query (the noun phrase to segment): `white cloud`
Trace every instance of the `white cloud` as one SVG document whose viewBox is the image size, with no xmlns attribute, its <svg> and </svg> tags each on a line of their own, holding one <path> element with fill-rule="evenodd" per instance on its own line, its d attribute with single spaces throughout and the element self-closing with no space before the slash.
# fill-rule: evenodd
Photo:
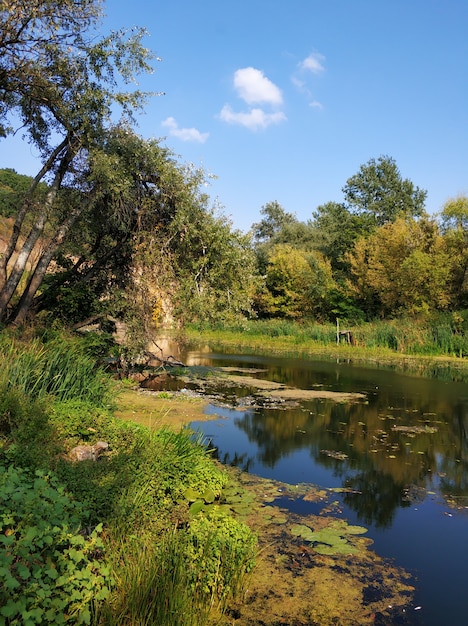
<svg viewBox="0 0 468 626">
<path fill-rule="evenodd" d="M 238 96 L 248 105 L 262 104 L 273 108 L 272 112 L 266 111 L 262 108 L 252 106 L 246 111 L 235 112 L 230 105 L 226 104 L 221 111 L 219 116 L 221 120 L 230 124 L 240 125 L 253 131 L 264 129 L 272 125 L 281 123 L 287 119 L 285 114 L 279 108 L 283 102 L 282 91 L 258 69 L 251 67 L 247 67 L 236 70 L 233 79 L 234 87 Z"/>
<path fill-rule="evenodd" d="M 282 92 L 276 85 L 265 76 L 263 72 L 252 67 L 248 67 L 237 70 L 234 74 L 234 86 L 239 97 L 243 99 L 248 104 L 254 104 L 265 103 L 276 106 L 281 105 L 283 101 Z"/>
<path fill-rule="evenodd" d="M 323 63 L 325 61 L 325 57 L 318 53 L 311 53 L 307 58 L 298 63 L 296 73 L 291 77 L 291 81 L 298 91 L 305 95 L 311 108 L 323 109 L 323 105 L 314 98 L 306 80 L 305 75 L 309 73 L 317 75 L 325 71 Z"/>
<path fill-rule="evenodd" d="M 268 113 L 259 108 L 253 108 L 246 112 L 235 112 L 229 105 L 225 105 L 220 114 L 220 118 L 227 123 L 235 124 L 243 126 L 251 130 L 256 131 L 260 129 L 264 129 L 273 124 L 279 124 L 287 119 L 284 113 L 280 111 L 272 113 Z"/>
<path fill-rule="evenodd" d="M 316 100 L 313 100 L 309 102 L 309 106 L 313 108 L 323 109 L 323 104 Z"/>
<path fill-rule="evenodd" d="M 322 73 L 325 69 L 322 62 L 326 59 L 324 56 L 318 53 L 312 53 L 302 61 L 299 64 L 300 69 L 303 70 L 312 72 L 314 74 L 318 74 Z"/>
<path fill-rule="evenodd" d="M 169 134 L 183 141 L 204 143 L 207 139 L 210 133 L 202 133 L 195 128 L 180 128 L 177 122 L 174 117 L 169 117 L 162 122 L 162 127 L 163 126 L 169 129 Z"/>
</svg>

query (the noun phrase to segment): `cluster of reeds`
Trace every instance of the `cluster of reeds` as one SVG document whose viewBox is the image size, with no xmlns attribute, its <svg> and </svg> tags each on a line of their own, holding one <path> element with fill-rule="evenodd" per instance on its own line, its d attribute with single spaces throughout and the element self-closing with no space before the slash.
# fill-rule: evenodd
<svg viewBox="0 0 468 626">
<path fill-rule="evenodd" d="M 464 311 L 457 313 L 440 313 L 429 316 L 411 317 L 366 322 L 349 320 L 340 320 L 340 330 L 345 328 L 351 331 L 356 345 L 363 348 L 392 351 L 401 354 L 416 355 L 462 357 L 468 356 L 468 312 Z M 290 320 L 272 319 L 270 320 L 250 320 L 240 325 L 219 329 L 214 329 L 209 333 L 202 329 L 202 334 L 234 344 L 278 348 L 280 343 L 285 347 L 306 347 L 312 344 L 318 347 L 330 347 L 337 343 L 337 323 L 300 322 Z"/>
<path fill-rule="evenodd" d="M 45 343 L 36 338 L 26 342 L 2 332 L 0 336 L 0 387 L 5 388 L 13 388 L 19 390 L 34 399 L 52 396 L 59 401 L 72 399 L 88 400 L 98 407 L 107 404 L 112 396 L 112 381 L 96 364 L 95 360 L 88 356 L 78 340 L 66 339 L 58 339 Z"/>
</svg>

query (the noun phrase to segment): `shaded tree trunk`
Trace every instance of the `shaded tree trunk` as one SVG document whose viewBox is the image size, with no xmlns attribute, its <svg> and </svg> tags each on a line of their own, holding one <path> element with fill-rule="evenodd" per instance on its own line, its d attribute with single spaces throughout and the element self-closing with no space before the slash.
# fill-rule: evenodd
<svg viewBox="0 0 468 626">
<path fill-rule="evenodd" d="M 65 148 L 68 142 L 68 136 L 57 147 L 31 183 L 25 199 L 22 204 L 21 208 L 17 214 L 13 230 L 4 254 L 1 258 L 0 265 L 0 290 L 3 290 L 7 281 L 7 267 L 16 248 L 23 224 L 25 218 L 29 210 L 31 198 L 39 183 L 46 173 L 50 171 L 56 159 Z"/>
<path fill-rule="evenodd" d="M 47 219 L 47 215 L 56 198 L 64 177 L 76 153 L 76 149 L 70 143 L 65 153 L 61 158 L 53 183 L 50 188 L 46 198 L 44 206 L 41 211 L 26 240 L 22 246 L 15 263 L 8 277 L 4 283 L 0 292 L 0 321 L 4 321 L 7 316 L 7 308 L 11 300 L 17 289 L 21 279 L 26 269 L 27 263 L 34 248 L 43 232 Z M 12 235 L 12 239 L 18 240 L 22 221 L 19 226 Z M 27 211 L 27 205 L 22 218 L 23 221 Z M 10 258 L 15 247 L 10 251 Z M 49 246 L 46 251 L 42 256 L 47 253 Z"/>
<path fill-rule="evenodd" d="M 46 272 L 55 253 L 62 243 L 76 220 L 84 210 L 84 206 L 77 206 L 69 215 L 66 221 L 64 221 L 53 239 L 41 255 L 32 274 L 29 279 L 27 286 L 23 292 L 18 305 L 14 319 L 14 324 L 20 324 L 25 320 L 30 309 L 35 295 L 43 281 Z"/>
</svg>

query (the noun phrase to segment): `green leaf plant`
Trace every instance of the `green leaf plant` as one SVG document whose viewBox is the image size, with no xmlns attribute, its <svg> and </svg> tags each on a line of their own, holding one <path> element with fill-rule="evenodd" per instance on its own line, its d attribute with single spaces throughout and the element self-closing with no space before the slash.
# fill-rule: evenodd
<svg viewBox="0 0 468 626">
<path fill-rule="evenodd" d="M 93 604 L 106 598 L 110 591 L 111 583 L 109 570 L 103 558 L 103 545 L 100 535 L 102 529 L 100 525 L 87 534 L 78 531 L 84 512 L 80 504 L 73 501 L 53 475 L 38 471 L 33 474 L 11 466 L 7 469 L 0 466 L 0 625 L 7 624 L 11 626 L 42 624 L 90 624 Z"/>
<path fill-rule="evenodd" d="M 343 520 L 334 520 L 324 528 L 314 532 L 309 526 L 302 524 L 296 524 L 292 526 L 291 533 L 295 536 L 299 537 L 303 540 L 311 543 L 316 553 L 324 555 L 350 555 L 359 553 L 359 548 L 350 543 L 349 539 L 353 536 L 363 534 L 368 531 L 365 527 L 349 525 Z"/>
</svg>

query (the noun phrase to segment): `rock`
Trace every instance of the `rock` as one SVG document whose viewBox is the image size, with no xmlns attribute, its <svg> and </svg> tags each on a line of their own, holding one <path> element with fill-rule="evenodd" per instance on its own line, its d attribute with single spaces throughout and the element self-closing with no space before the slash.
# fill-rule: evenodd
<svg viewBox="0 0 468 626">
<path fill-rule="evenodd" d="M 80 445 L 75 447 L 70 451 L 68 456 L 70 460 L 75 461 L 82 461 L 89 460 L 96 461 L 101 453 L 108 448 L 108 443 L 103 441 L 99 441 L 93 445 Z"/>
</svg>

